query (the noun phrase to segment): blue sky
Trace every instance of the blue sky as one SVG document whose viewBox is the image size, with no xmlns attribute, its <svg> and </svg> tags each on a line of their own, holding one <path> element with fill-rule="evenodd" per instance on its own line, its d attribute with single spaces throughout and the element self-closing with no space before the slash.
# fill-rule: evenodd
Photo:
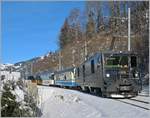
<svg viewBox="0 0 150 118">
<path fill-rule="evenodd" d="M 58 49 L 58 39 L 60 31 L 60 29 L 62 26 L 65 19 L 69 14 L 71 10 L 71 9 L 76 8 L 83 9 L 84 7 L 84 2 L 3 2 L 2 5 L 2 62 L 5 63 L 14 63 L 25 60 L 35 57 L 43 55 L 50 51 L 54 51 Z"/>
</svg>

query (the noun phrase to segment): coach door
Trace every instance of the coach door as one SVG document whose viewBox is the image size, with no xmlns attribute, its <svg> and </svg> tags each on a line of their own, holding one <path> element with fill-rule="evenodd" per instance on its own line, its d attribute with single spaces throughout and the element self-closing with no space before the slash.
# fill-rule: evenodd
<svg viewBox="0 0 150 118">
<path fill-rule="evenodd" d="M 83 84 L 85 81 L 85 65 L 82 65 L 83 77 Z"/>
<path fill-rule="evenodd" d="M 100 83 L 102 83 L 103 75 L 103 70 L 102 57 L 100 54 L 98 57 L 98 58 L 97 62 L 98 60 L 97 65 L 97 70 L 98 72 L 97 76 Z"/>
</svg>

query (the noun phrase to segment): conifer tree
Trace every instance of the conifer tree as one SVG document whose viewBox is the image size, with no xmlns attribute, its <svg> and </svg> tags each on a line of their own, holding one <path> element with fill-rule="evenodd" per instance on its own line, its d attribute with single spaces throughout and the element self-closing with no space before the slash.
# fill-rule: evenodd
<svg viewBox="0 0 150 118">
<path fill-rule="evenodd" d="M 2 109 L 1 113 L 2 117 L 12 117 L 13 115 L 14 109 L 20 105 L 16 102 L 16 98 L 15 95 L 12 94 L 10 90 L 11 90 L 10 86 L 11 88 L 10 84 L 4 84 L 3 90 L 5 91 L 2 93 L 1 101 Z"/>
<path fill-rule="evenodd" d="M 89 13 L 89 16 L 86 28 L 86 38 L 90 39 L 91 38 L 94 36 L 95 32 L 95 23 L 93 18 L 92 17 L 92 11 L 90 15 Z"/>
<path fill-rule="evenodd" d="M 61 29 L 59 40 L 59 44 L 61 49 L 71 40 L 70 38 L 70 34 L 69 33 L 70 29 L 68 21 L 68 19 L 66 18 L 64 23 Z"/>
</svg>

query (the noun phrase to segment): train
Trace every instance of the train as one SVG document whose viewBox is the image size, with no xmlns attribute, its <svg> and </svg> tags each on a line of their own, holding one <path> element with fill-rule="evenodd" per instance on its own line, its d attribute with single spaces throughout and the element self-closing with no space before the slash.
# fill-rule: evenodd
<svg viewBox="0 0 150 118">
<path fill-rule="evenodd" d="M 41 84 L 44 85 L 44 78 L 48 78 L 46 80 L 50 82 L 47 85 L 63 87 L 74 88 L 79 88 L 83 91 L 90 93 L 95 93 L 100 96 L 107 97 L 133 97 L 137 95 L 141 90 L 141 82 L 139 66 L 140 61 L 139 58 L 138 54 L 137 54 L 133 52 L 124 52 L 120 51 L 118 52 L 108 51 L 106 52 L 98 52 L 93 55 L 87 59 L 82 63 L 79 66 L 66 69 L 58 71 L 56 71 L 50 74 L 51 73 L 41 73 L 35 78 L 41 78 L 39 79 L 38 79 L 37 84 Z M 42 81 L 38 82 L 40 80 Z"/>
</svg>

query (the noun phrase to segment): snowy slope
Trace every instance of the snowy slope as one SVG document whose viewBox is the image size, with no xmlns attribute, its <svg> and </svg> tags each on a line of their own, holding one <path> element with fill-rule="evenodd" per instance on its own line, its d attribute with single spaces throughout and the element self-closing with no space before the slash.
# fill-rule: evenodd
<svg viewBox="0 0 150 118">
<path fill-rule="evenodd" d="M 11 72 L 11 73 L 8 71 L 0 71 L 0 75 L 5 75 L 5 80 L 13 80 L 18 81 L 21 77 L 21 76 L 20 72 Z"/>
<path fill-rule="evenodd" d="M 149 112 L 145 110 L 126 104 L 119 102 L 115 100 L 106 98 L 102 98 L 90 95 L 76 91 L 64 89 L 59 88 L 38 86 L 39 94 L 39 106 L 41 109 L 43 114 L 42 117 L 47 118 L 134 118 L 132 117 L 141 118 L 148 118 L 149 114 Z"/>
<path fill-rule="evenodd" d="M 4 64 L 0 64 L 0 69 L 2 70 L 6 68 L 6 67 Z"/>
</svg>

